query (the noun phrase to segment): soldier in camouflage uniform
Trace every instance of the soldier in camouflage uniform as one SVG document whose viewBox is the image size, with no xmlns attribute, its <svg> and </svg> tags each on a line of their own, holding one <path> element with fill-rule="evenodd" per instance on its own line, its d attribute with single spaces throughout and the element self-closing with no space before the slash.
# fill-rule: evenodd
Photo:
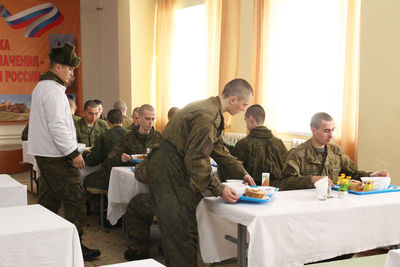
<svg viewBox="0 0 400 267">
<path fill-rule="evenodd" d="M 232 178 L 242 179 L 254 185 L 254 181 L 246 171 L 240 161 L 230 155 L 222 141 L 221 134 L 224 127 L 223 112 L 228 112 L 233 115 L 243 111 L 251 100 L 253 95 L 253 91 L 250 85 L 243 79 L 236 79 L 226 85 L 221 95 L 187 105 L 170 120 L 162 134 L 162 140 L 158 149 L 154 149 L 142 163 L 135 168 L 135 175 L 139 181 L 148 181 L 149 187 L 161 233 L 162 244 L 167 266 L 180 266 L 185 267 L 197 265 L 198 235 L 196 217 L 196 208 L 202 197 L 201 193 L 210 190 L 214 196 L 220 196 L 226 201 L 234 203 L 240 198 L 232 188 L 222 185 L 218 178 L 213 175 L 210 163 L 210 155 L 219 165 L 223 165 L 232 171 Z M 146 256 L 139 253 L 132 254 L 132 259 Z"/>
<path fill-rule="evenodd" d="M 83 234 L 83 228 L 85 221 L 85 194 L 80 181 L 80 173 L 78 168 L 85 168 L 84 160 L 78 151 L 73 120 L 65 91 L 65 85 L 73 76 L 74 69 L 79 65 L 80 61 L 75 52 L 75 47 L 69 43 L 65 43 L 60 47 L 53 47 L 49 55 L 50 61 L 50 70 L 40 76 L 40 81 L 33 90 L 28 137 L 28 153 L 34 155 L 41 173 L 40 184 L 39 204 L 56 213 L 63 204 L 65 218 L 75 225 L 81 237 Z M 82 246 L 82 252 L 85 260 L 94 259 L 100 255 L 100 251 Z"/>
<path fill-rule="evenodd" d="M 116 109 L 113 109 L 108 112 L 107 117 L 107 122 L 110 128 L 108 131 L 101 135 L 99 137 L 96 141 L 93 148 L 90 152 L 86 151 L 83 152 L 83 156 L 85 160 L 86 165 L 93 166 L 100 164 L 106 159 L 116 143 L 129 131 L 122 127 L 122 115 L 120 111 Z"/>
<path fill-rule="evenodd" d="M 133 166 L 137 163 L 132 162 L 131 155 L 134 154 L 145 154 L 148 148 L 152 148 L 159 145 L 161 134 L 153 128 L 155 117 L 155 112 L 153 107 L 149 105 L 143 105 L 143 118 L 140 124 L 136 126 L 130 131 L 122 137 L 109 154 L 107 158 L 103 163 L 103 169 L 100 170 L 86 177 L 84 183 L 85 187 L 93 187 L 101 189 L 108 189 L 109 180 L 112 167 L 119 166 Z"/>
<path fill-rule="evenodd" d="M 350 176 L 354 179 L 359 179 L 360 177 L 377 176 L 389 176 L 388 172 L 384 170 L 372 173 L 357 170 L 356 164 L 344 152 L 339 146 L 330 143 L 335 126 L 334 121 L 330 115 L 321 112 L 316 114 L 312 117 L 310 125 L 312 133 L 312 137 L 304 143 L 289 151 L 289 153 L 285 168 L 283 169 L 279 185 L 280 190 L 307 189 L 314 188 L 314 183 L 323 177 L 327 175 L 331 182 L 336 183 L 340 172 Z"/>
<path fill-rule="evenodd" d="M 118 109 L 121 111 L 123 118 L 123 127 L 124 127 L 131 130 L 130 128 L 133 123 L 133 119 L 131 118 L 126 115 L 127 109 L 127 107 L 126 103 L 122 100 L 118 100 L 118 101 L 114 103 L 113 107 L 114 109 Z"/>
<path fill-rule="evenodd" d="M 92 100 L 90 100 L 85 103 L 84 108 L 85 115 L 81 119 L 75 123 L 76 133 L 78 143 L 84 143 L 88 147 L 92 147 L 99 136 L 104 133 L 108 130 L 108 126 L 106 122 L 102 120 L 98 120 L 98 115 L 99 109 L 97 104 Z"/>
<path fill-rule="evenodd" d="M 96 100 L 92 100 L 98 105 L 99 110 L 98 119 L 102 119 L 101 120 L 107 121 L 107 119 L 105 115 L 104 117 L 103 111 L 104 111 L 103 107 L 103 103 L 101 100 L 97 99 L 94 99 Z"/>
<path fill-rule="evenodd" d="M 278 186 L 280 175 L 286 161 L 287 155 L 287 149 L 281 140 L 273 136 L 270 130 L 264 126 L 265 112 L 263 108 L 259 105 L 253 105 L 246 110 L 245 117 L 246 124 L 250 134 L 245 138 L 238 141 L 233 150 L 232 155 L 238 158 L 243 164 L 248 173 L 252 176 L 256 183 L 256 184 L 261 185 L 262 173 L 270 173 L 270 186 Z M 219 173 L 221 179 L 229 179 L 229 177 L 223 177 L 226 171 L 220 172 Z"/>
</svg>

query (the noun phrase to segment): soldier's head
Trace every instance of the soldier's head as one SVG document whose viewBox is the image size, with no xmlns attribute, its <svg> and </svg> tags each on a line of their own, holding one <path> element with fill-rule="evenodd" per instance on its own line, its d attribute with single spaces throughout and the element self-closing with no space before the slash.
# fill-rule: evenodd
<svg viewBox="0 0 400 267">
<path fill-rule="evenodd" d="M 335 123 L 332 117 L 328 114 L 323 112 L 319 112 L 319 113 L 314 114 L 312 118 L 311 117 L 310 125 L 312 133 L 312 142 L 314 147 L 322 147 L 330 143 L 331 140 L 333 136 L 333 133 L 335 129 Z"/>
<path fill-rule="evenodd" d="M 243 79 L 235 79 L 226 84 L 220 96 L 221 97 L 222 111 L 230 113 L 231 115 L 235 115 L 242 111 L 244 111 L 251 101 L 253 97 L 253 90 L 251 86 L 248 82 Z"/>
<path fill-rule="evenodd" d="M 122 114 L 119 109 L 111 109 L 107 114 L 107 122 L 108 124 L 111 128 L 115 126 L 122 125 L 122 119 L 123 121 Z"/>
<path fill-rule="evenodd" d="M 139 127 L 139 132 L 143 134 L 148 134 L 154 125 L 155 121 L 155 110 L 151 105 L 145 104 L 140 107 L 138 111 Z"/>
<path fill-rule="evenodd" d="M 138 125 L 139 123 L 139 107 L 135 107 L 132 112 L 133 125 Z"/>
<path fill-rule="evenodd" d="M 80 58 L 77 55 L 75 51 L 75 46 L 67 42 L 65 42 L 62 46 L 54 47 L 51 50 L 49 54 L 50 64 L 50 70 L 55 74 L 65 83 L 69 83 L 73 79 L 73 75 L 74 69 L 78 67 L 80 62 Z"/>
<path fill-rule="evenodd" d="M 262 106 L 257 104 L 254 104 L 247 109 L 245 113 L 245 120 L 247 128 L 249 131 L 258 126 L 262 126 L 264 125 L 265 117 L 265 112 Z"/>
<path fill-rule="evenodd" d="M 94 99 L 96 100 L 92 100 L 97 104 L 99 109 L 98 118 L 100 118 L 100 117 L 103 112 L 103 102 L 101 100 L 97 99 Z"/>
<path fill-rule="evenodd" d="M 113 106 L 114 109 L 117 109 L 121 111 L 122 115 L 126 115 L 127 107 L 126 103 L 122 100 L 119 100 L 115 102 Z"/>
<path fill-rule="evenodd" d="M 173 107 L 169 109 L 168 113 L 167 117 L 168 115 L 168 120 L 170 120 L 180 109 L 176 107 Z"/>
<path fill-rule="evenodd" d="M 89 100 L 85 102 L 84 107 L 84 117 L 87 125 L 89 126 L 93 126 L 98 117 L 99 109 L 97 103 L 92 100 Z"/>
<path fill-rule="evenodd" d="M 69 105 L 71 110 L 71 113 L 72 115 L 75 114 L 75 113 L 77 109 L 76 105 L 73 99 L 73 98 L 68 96 Z"/>
</svg>

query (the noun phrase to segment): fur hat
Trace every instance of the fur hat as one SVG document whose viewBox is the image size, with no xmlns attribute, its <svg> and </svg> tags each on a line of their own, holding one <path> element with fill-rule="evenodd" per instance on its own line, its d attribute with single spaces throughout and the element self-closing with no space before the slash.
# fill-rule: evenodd
<svg viewBox="0 0 400 267">
<path fill-rule="evenodd" d="M 78 67 L 80 63 L 80 59 L 77 55 L 75 51 L 75 46 L 68 42 L 65 42 L 62 46 L 54 47 L 50 50 L 49 56 L 50 60 L 60 64 L 67 65 L 74 68 Z"/>
</svg>

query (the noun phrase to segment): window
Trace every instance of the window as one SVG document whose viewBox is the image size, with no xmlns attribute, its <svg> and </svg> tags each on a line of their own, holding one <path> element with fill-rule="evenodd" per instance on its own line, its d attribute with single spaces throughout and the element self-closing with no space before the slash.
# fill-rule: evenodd
<svg viewBox="0 0 400 267">
<path fill-rule="evenodd" d="M 329 113 L 337 122 L 341 122 L 342 98 L 343 92 L 345 52 L 347 0 L 332 1 L 328 0 L 271 0 L 267 23 L 268 27 L 266 39 L 267 43 L 265 48 L 264 65 L 263 105 L 267 108 L 267 123 L 278 132 L 285 133 L 310 134 L 309 121 L 314 113 L 323 111 Z"/>
<path fill-rule="evenodd" d="M 191 102 L 206 98 L 206 90 L 207 74 L 206 70 L 207 58 L 207 29 L 205 4 L 203 4 L 176 10 L 175 12 L 175 31 L 173 43 L 171 63 L 171 104 L 180 108 Z"/>
</svg>

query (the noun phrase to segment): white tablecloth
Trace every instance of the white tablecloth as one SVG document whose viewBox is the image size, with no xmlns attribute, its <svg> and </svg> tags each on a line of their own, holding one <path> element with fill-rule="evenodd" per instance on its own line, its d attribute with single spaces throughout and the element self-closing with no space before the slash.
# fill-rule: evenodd
<svg viewBox="0 0 400 267">
<path fill-rule="evenodd" d="M 15 180 L 10 176 L 6 174 L 1 174 L 0 177 L 0 208 L 3 207 L 9 207 L 27 205 L 27 189 L 26 185 L 22 185 L 22 184 Z"/>
<path fill-rule="evenodd" d="M 29 205 L 16 207 L 0 208 L 0 266 L 36 266 L 40 267 L 47 266 L 55 266 L 59 267 L 66 266 L 83 267 L 84 265 L 78 233 L 75 226 L 61 217 L 53 213 L 39 205 Z"/>
<path fill-rule="evenodd" d="M 111 224 L 115 225 L 117 223 L 118 219 L 122 217 L 126 212 L 127 207 L 131 199 L 138 194 L 144 193 L 148 193 L 149 191 L 147 184 L 144 184 L 136 180 L 134 172 L 131 169 L 131 167 L 113 167 L 111 172 L 110 177 L 108 192 L 108 205 L 107 218 Z M 215 175 L 217 172 L 217 167 L 211 167 Z"/>
<path fill-rule="evenodd" d="M 230 204 L 224 203 L 221 198 L 204 198 L 197 207 L 197 214 L 201 254 L 205 262 L 216 262 L 236 256 L 236 246 L 223 238 L 226 234 L 237 237 L 237 223 L 247 226 L 249 247 L 248 252 L 248 266 L 295 266 L 309 262 L 331 258 L 343 254 L 359 252 L 382 246 L 400 244 L 400 193 L 389 193 L 361 196 L 349 194 L 347 199 L 338 199 L 335 191 L 331 194 L 336 198 L 323 201 L 316 200 L 316 189 L 309 190 L 301 190 L 278 192 L 270 202 L 263 204 L 246 204 L 242 203 Z"/>
<path fill-rule="evenodd" d="M 144 184 L 136 180 L 134 173 L 131 169 L 131 167 L 113 167 L 111 172 L 110 177 L 108 192 L 108 201 L 107 218 L 113 225 L 117 223 L 118 219 L 122 217 L 125 213 L 128 205 L 131 199 L 138 194 L 143 193 L 148 193 L 149 191 L 147 184 Z"/>
<path fill-rule="evenodd" d="M 397 250 L 390 250 L 387 256 L 386 261 L 385 267 L 400 267 L 400 249 L 395 249 Z"/>
<path fill-rule="evenodd" d="M 115 264 L 100 266 L 101 267 L 160 267 L 165 266 L 160 263 L 156 261 L 153 259 L 147 259 L 143 260 L 140 260 L 127 262 L 123 263 Z"/>
</svg>

